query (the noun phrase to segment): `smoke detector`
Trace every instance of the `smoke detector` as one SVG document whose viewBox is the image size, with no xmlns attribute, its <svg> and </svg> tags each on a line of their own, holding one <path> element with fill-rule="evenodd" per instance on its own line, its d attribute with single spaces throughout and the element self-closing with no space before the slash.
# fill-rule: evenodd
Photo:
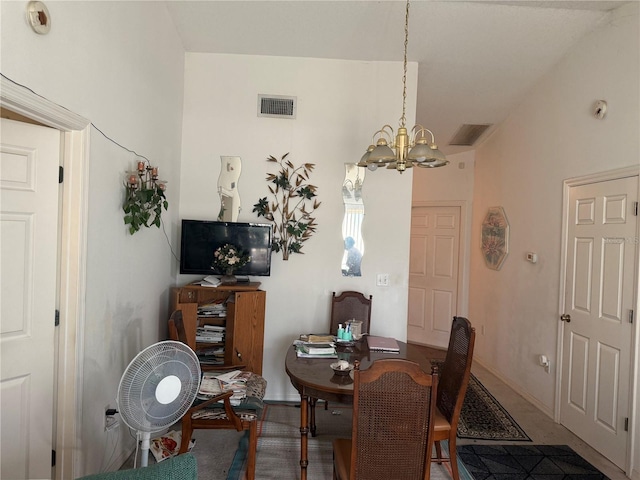
<svg viewBox="0 0 640 480">
<path fill-rule="evenodd" d="M 42 35 L 46 34 L 50 31 L 51 25 L 51 18 L 48 10 L 45 4 L 40 1 L 32 1 L 27 4 L 26 14 L 28 23 L 35 32 Z"/>
</svg>

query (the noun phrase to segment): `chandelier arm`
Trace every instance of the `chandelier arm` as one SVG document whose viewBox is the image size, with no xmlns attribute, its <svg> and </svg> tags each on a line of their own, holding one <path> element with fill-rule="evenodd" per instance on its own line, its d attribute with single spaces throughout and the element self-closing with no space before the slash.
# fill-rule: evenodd
<svg viewBox="0 0 640 480">
<path fill-rule="evenodd" d="M 394 135 L 394 130 L 392 126 L 388 124 L 386 124 L 380 129 L 387 132 L 387 134 Z"/>
<path fill-rule="evenodd" d="M 413 138 L 412 139 L 412 143 L 413 145 L 418 138 L 419 137 L 424 137 L 424 132 L 428 132 L 430 134 L 431 138 L 431 143 L 435 145 L 435 138 L 433 132 L 429 129 L 419 124 L 415 124 L 411 130 Z"/>
<path fill-rule="evenodd" d="M 373 134 L 372 140 L 372 144 L 376 145 L 376 136 L 380 134 L 380 137 L 385 137 L 388 141 L 389 144 L 393 144 L 394 138 L 394 133 L 393 128 L 389 125 L 384 125 L 384 126 Z"/>
</svg>

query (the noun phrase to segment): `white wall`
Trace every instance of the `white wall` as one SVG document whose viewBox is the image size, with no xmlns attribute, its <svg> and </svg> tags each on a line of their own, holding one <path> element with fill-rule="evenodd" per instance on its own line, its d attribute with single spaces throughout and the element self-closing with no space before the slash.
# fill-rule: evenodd
<svg viewBox="0 0 640 480">
<path fill-rule="evenodd" d="M 317 164 L 310 181 L 318 187 L 318 199 L 323 203 L 316 213 L 318 231 L 303 247 L 304 255 L 292 254 L 287 262 L 278 254 L 273 254 L 271 277 L 255 277 L 267 293 L 263 376 L 268 380 L 267 399 L 299 399 L 284 370 L 284 355 L 292 340 L 302 333 L 324 332 L 328 329 L 331 292 L 352 289 L 373 295 L 372 332 L 406 339 L 408 259 L 411 175 L 382 170 L 367 173 L 363 191 L 366 216 L 363 227 L 366 251 L 362 264 L 362 278 L 342 278 L 340 266 L 343 250 L 341 227 L 343 212 L 341 188 L 344 177 L 344 163 L 357 162 L 370 142 L 372 133 L 386 123 L 396 124 L 402 109 L 401 87 L 402 63 L 379 63 L 272 57 L 201 54 L 187 54 L 186 63 L 180 218 L 216 219 L 220 205 L 216 191 L 221 155 L 240 155 L 243 163 L 239 186 L 242 205 L 239 221 L 265 221 L 252 213 L 253 204 L 268 194 L 265 174 L 276 170 L 265 160 L 270 154 L 279 157 L 288 151 L 292 163 L 310 162 Z M 295 120 L 257 117 L 257 94 L 297 96 L 297 116 Z M 417 66 L 411 63 L 409 70 L 408 124 L 414 124 Z M 375 287 L 376 273 L 390 273 L 391 287 Z M 179 276 L 177 284 L 184 284 L 198 277 Z"/>
<path fill-rule="evenodd" d="M 176 225 L 179 185 L 184 52 L 165 8 L 151 8 L 144 2 L 47 2 L 53 20 L 49 35 L 36 35 L 25 22 L 25 2 L 1 2 L 1 70 L 4 75 L 56 103 L 87 118 L 118 143 L 145 156 L 159 167 L 161 178 L 168 180 L 169 211 L 165 215 L 166 232 L 176 248 Z M 118 468 L 135 443 L 124 426 L 113 433 L 104 433 L 104 412 L 107 405 L 115 406 L 118 383 L 127 364 L 143 347 L 165 338 L 169 288 L 177 270 L 163 232 L 154 227 L 130 236 L 123 222 L 124 179 L 126 171 L 135 167 L 134 156 L 106 139 L 92 127 L 90 142 L 88 201 L 88 234 L 86 284 L 86 317 L 80 320 L 84 343 L 83 374 L 81 381 L 82 422 L 78 445 L 81 456 L 76 475 Z"/>
<path fill-rule="evenodd" d="M 477 149 L 471 258 L 470 317 L 479 331 L 484 327 L 485 335 L 479 334 L 476 343 L 476 358 L 497 372 L 551 415 L 554 406 L 560 277 L 562 184 L 564 179 L 638 164 L 640 157 L 640 68 L 638 3 L 614 11 L 607 22 L 587 36 L 553 69 L 541 79 L 525 100 L 487 141 Z M 489 270 L 485 265 L 478 245 L 482 219 L 490 206 L 503 206 L 510 223 L 510 253 L 500 271 Z M 592 114 L 592 107 L 597 99 L 606 99 L 610 108 L 604 120 L 597 120 Z M 538 354 L 546 354 L 551 362 L 550 374 L 537 365 Z M 525 252 L 537 252 L 539 259 L 535 265 L 525 261 Z M 640 465 L 640 450 L 636 447 L 635 461 L 636 471 Z"/>
</svg>

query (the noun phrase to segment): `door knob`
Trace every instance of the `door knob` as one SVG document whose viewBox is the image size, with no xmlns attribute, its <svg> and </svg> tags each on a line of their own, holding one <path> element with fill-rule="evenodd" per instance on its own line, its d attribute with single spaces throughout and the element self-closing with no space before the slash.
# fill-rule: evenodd
<svg viewBox="0 0 640 480">
<path fill-rule="evenodd" d="M 571 322 L 571 316 L 568 314 L 562 314 L 560 318 L 562 322 L 563 321 L 567 321 L 565 322 L 569 323 Z"/>
</svg>

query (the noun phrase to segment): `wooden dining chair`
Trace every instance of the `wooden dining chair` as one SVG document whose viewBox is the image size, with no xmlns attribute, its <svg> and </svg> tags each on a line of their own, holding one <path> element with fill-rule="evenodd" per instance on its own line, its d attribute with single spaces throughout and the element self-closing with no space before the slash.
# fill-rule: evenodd
<svg viewBox="0 0 640 480">
<path fill-rule="evenodd" d="M 459 475 L 456 450 L 456 442 L 457 428 L 470 376 L 475 339 L 475 330 L 467 318 L 454 316 L 452 325 L 446 357 L 440 368 L 440 379 L 438 387 L 437 404 L 434 438 L 436 453 L 435 461 L 440 464 L 448 461 L 451 465 L 452 476 L 454 480 L 459 480 Z M 441 442 L 448 439 L 449 458 L 442 456 Z"/>
<path fill-rule="evenodd" d="M 353 319 L 362 321 L 361 333 L 370 333 L 372 294 L 367 297 L 358 291 L 345 291 L 336 296 L 336 292 L 332 292 L 330 325 L 329 329 L 329 333 L 333 335 L 337 334 L 338 324 L 345 324 L 347 320 Z M 309 406 L 310 428 L 312 436 L 316 436 L 315 410 L 317 399 L 309 398 Z M 324 409 L 328 410 L 328 403 L 326 400 L 324 404 Z"/>
<path fill-rule="evenodd" d="M 355 364 L 352 435 L 352 439 L 337 439 L 333 441 L 334 480 L 386 480 L 390 479 L 417 480 L 429 479 L 438 378 L 435 366 L 431 374 L 425 373 L 417 363 L 401 359 L 384 359 L 373 362 L 367 370 L 360 370 L 358 360 Z"/>
<path fill-rule="evenodd" d="M 345 291 L 338 295 L 334 292 L 332 293 L 331 308 L 330 327 L 329 334 L 336 335 L 338 329 L 338 325 L 342 323 L 344 325 L 347 320 L 353 319 L 362 321 L 362 333 L 370 333 L 370 325 L 372 301 L 372 294 L 367 297 L 358 291 Z"/>
<path fill-rule="evenodd" d="M 194 429 L 234 429 L 238 431 L 249 431 L 248 453 L 246 477 L 249 480 L 255 480 L 255 475 L 257 444 L 257 424 L 264 407 L 263 400 L 266 389 L 266 381 L 262 376 L 252 373 L 246 383 L 246 398 L 238 405 L 231 405 L 230 398 L 233 392 L 227 392 L 204 401 L 197 399 L 181 419 L 181 444 L 179 453 L 187 452 Z M 171 316 L 169 322 L 169 334 L 172 339 L 182 342 L 194 349 L 195 345 L 195 330 L 192 337 L 185 328 L 185 324 L 181 310 L 176 310 Z M 242 369 L 237 365 L 232 366 L 212 367 L 217 370 Z"/>
</svg>

